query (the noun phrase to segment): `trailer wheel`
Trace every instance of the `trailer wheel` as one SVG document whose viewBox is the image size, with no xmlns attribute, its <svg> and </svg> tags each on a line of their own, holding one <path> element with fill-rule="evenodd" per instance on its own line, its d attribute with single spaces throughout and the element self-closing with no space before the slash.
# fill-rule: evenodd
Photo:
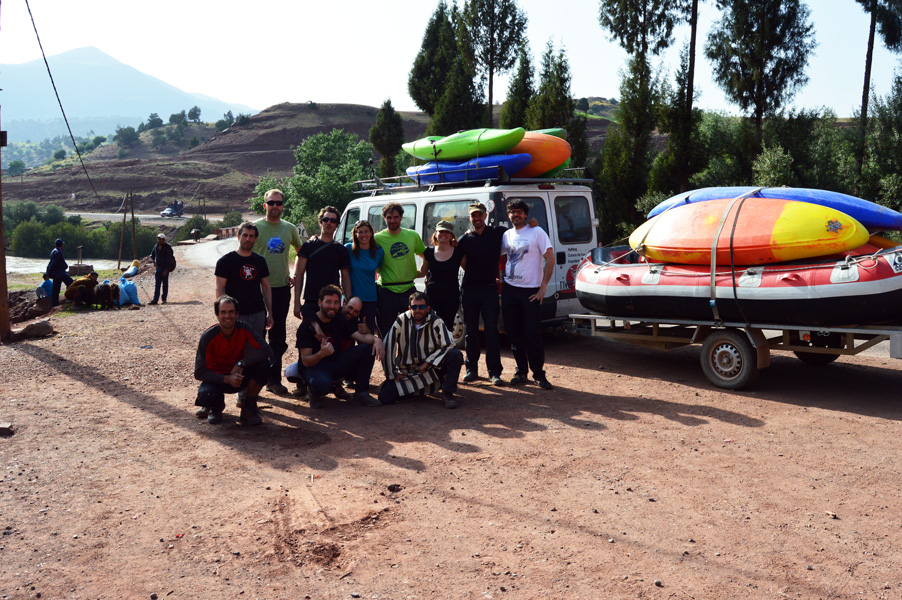
<svg viewBox="0 0 902 600">
<path fill-rule="evenodd" d="M 814 366 L 823 366 L 831 363 L 839 358 L 839 354 L 827 354 L 798 351 L 794 351 L 795 356 L 806 364 Z"/>
<path fill-rule="evenodd" d="M 741 389 L 752 383 L 757 377 L 759 372 L 757 367 L 756 354 L 745 334 L 733 329 L 712 331 L 705 340 L 702 347 L 701 362 L 702 369 L 706 377 L 717 387 L 736 390 Z"/>
</svg>

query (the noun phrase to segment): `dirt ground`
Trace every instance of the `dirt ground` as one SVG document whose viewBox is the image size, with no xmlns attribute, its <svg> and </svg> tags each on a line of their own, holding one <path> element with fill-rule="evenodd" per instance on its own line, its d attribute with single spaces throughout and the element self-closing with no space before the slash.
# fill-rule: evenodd
<svg viewBox="0 0 902 600">
<path fill-rule="evenodd" d="M 750 391 L 727 392 L 713 388 L 702 376 L 695 347 L 664 353 L 589 339 L 546 336 L 548 375 L 556 390 L 463 385 L 461 408 L 447 411 L 435 397 L 373 409 L 335 401 L 315 412 L 298 399 L 263 393 L 264 426 L 238 428 L 233 404 L 221 425 L 212 426 L 194 416 L 193 358 L 199 333 L 212 322 L 212 274 L 181 259 L 171 282 L 170 304 L 133 311 L 83 312 L 53 318 L 56 336 L 0 347 L 0 420 L 13 423 L 14 434 L 0 437 L 0 598 L 86 599 L 563 598 L 739 599 L 746 598 L 902 598 L 902 472 L 898 362 L 880 357 L 843 358 L 826 368 L 810 368 L 789 355 L 777 356 Z M 142 301 L 153 291 L 150 272 L 138 278 Z M 513 360 L 504 352 L 505 376 L 513 375 Z"/>
</svg>

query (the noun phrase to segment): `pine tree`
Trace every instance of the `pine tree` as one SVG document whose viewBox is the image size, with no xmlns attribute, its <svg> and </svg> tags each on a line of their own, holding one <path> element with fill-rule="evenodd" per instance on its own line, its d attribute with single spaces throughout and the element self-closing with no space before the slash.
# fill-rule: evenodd
<svg viewBox="0 0 902 600">
<path fill-rule="evenodd" d="M 526 120 L 526 112 L 529 102 L 535 94 L 533 81 L 534 75 L 528 46 L 524 41 L 519 48 L 518 67 L 514 77 L 510 82 L 506 101 L 501 110 L 499 126 L 506 129 L 525 126 Z"/>
<path fill-rule="evenodd" d="M 466 69 L 464 58 L 458 57 L 451 70 L 444 92 L 436 105 L 432 120 L 427 130 L 427 135 L 449 135 L 458 131 L 476 128 L 480 123 L 484 108 L 482 95 L 480 90 L 475 84 L 471 73 Z"/>
<path fill-rule="evenodd" d="M 375 149 L 381 155 L 380 162 L 380 176 L 385 177 L 395 176 L 394 163 L 394 157 L 401 151 L 404 140 L 404 132 L 401 116 L 394 109 L 389 98 L 383 104 L 376 116 L 376 120 L 369 132 L 369 138 Z"/>
<path fill-rule="evenodd" d="M 430 116 L 435 112 L 436 106 L 444 91 L 446 80 L 458 55 L 456 30 L 445 0 L 440 0 L 425 30 L 421 47 L 414 61 L 408 80 L 408 91 L 411 98 L 418 107 Z"/>
<path fill-rule="evenodd" d="M 555 55 L 553 45 L 549 39 L 542 61 L 542 69 L 538 89 L 534 98 L 530 101 L 527 109 L 526 120 L 527 129 L 541 129 L 553 127 L 566 127 L 573 114 L 573 101 L 570 89 L 571 77 L 569 65 L 563 48 Z"/>
</svg>

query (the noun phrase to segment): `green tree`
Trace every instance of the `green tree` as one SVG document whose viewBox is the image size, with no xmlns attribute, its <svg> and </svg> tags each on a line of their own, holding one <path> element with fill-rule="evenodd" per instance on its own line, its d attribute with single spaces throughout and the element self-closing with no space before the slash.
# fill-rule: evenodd
<svg viewBox="0 0 902 600">
<path fill-rule="evenodd" d="M 185 109 L 177 113 L 171 114 L 169 118 L 169 124 L 175 125 L 186 124 L 188 119 Z"/>
<path fill-rule="evenodd" d="M 144 129 L 149 130 L 161 127 L 165 124 L 162 119 L 157 113 L 150 113 Z"/>
<path fill-rule="evenodd" d="M 713 64 L 714 78 L 729 98 L 744 111 L 751 111 L 754 120 L 756 155 L 761 147 L 764 115 L 778 111 L 808 79 L 805 72 L 809 56 L 816 44 L 813 39 L 813 26 L 809 20 L 809 8 L 800 0 L 716 0 L 723 15 L 710 32 L 705 49 L 706 56 Z"/>
<path fill-rule="evenodd" d="M 136 144 L 139 140 L 138 132 L 133 127 L 129 126 L 125 127 L 117 126 L 113 140 L 116 141 L 120 148 L 126 148 Z"/>
<path fill-rule="evenodd" d="M 508 87 L 508 92 L 506 100 L 501 110 L 499 126 L 506 129 L 526 126 L 526 113 L 529 103 L 534 96 L 534 74 L 528 44 L 525 39 L 520 45 L 519 49 L 517 69 Z"/>
<path fill-rule="evenodd" d="M 690 178 L 690 188 L 717 186 L 750 185 L 753 176 L 752 165 L 755 156 L 754 149 L 754 131 L 748 119 L 729 116 L 715 111 L 705 111 L 698 131 L 702 140 L 701 147 L 707 150 L 704 161 L 705 167 Z"/>
<path fill-rule="evenodd" d="M 902 52 L 902 0 L 856 0 L 870 16 L 869 33 L 865 65 L 859 128 L 859 137 L 855 155 L 857 176 L 861 178 L 864 156 L 868 114 L 868 102 L 870 93 L 872 61 L 875 38 L 875 34 L 878 29 L 886 47 L 893 52 Z"/>
<path fill-rule="evenodd" d="M 452 15 L 445 0 L 440 0 L 426 27 L 420 49 L 413 62 L 408 81 L 408 93 L 416 105 L 427 114 L 432 116 L 445 88 L 445 83 L 458 55 L 455 26 L 452 20 Z"/>
<path fill-rule="evenodd" d="M 482 112 L 484 108 L 482 94 L 475 84 L 471 74 L 466 68 L 463 58 L 458 57 L 451 69 L 444 92 L 435 107 L 432 120 L 427 129 L 427 135 L 449 135 L 458 131 L 472 129 L 478 126 L 482 119 Z"/>
<path fill-rule="evenodd" d="M 588 99 L 584 97 L 577 100 L 575 107 L 579 112 L 588 113 L 589 109 L 589 103 Z"/>
<path fill-rule="evenodd" d="M 244 222 L 244 217 L 242 213 L 238 211 L 229 211 L 224 214 L 222 221 L 219 222 L 218 226 L 224 228 L 237 226 Z"/>
<path fill-rule="evenodd" d="M 199 106 L 195 106 L 190 109 L 187 114 L 188 119 L 195 123 L 200 123 L 201 110 Z"/>
<path fill-rule="evenodd" d="M 529 102 L 526 113 L 526 127 L 533 130 L 554 127 L 566 127 L 573 114 L 573 101 L 570 88 L 571 78 L 569 63 L 562 48 L 555 54 L 553 46 L 549 39 L 542 61 L 542 68 L 537 93 Z"/>
<path fill-rule="evenodd" d="M 10 176 L 15 176 L 22 175 L 26 171 L 26 167 L 25 163 L 21 160 L 15 160 L 10 162 L 8 168 L 8 172 Z"/>
<path fill-rule="evenodd" d="M 42 210 L 38 219 L 46 225 L 53 225 L 61 222 L 65 220 L 65 213 L 62 207 L 58 205 L 49 205 Z"/>
<path fill-rule="evenodd" d="M 873 109 L 872 125 L 868 133 L 866 155 L 861 182 L 862 196 L 898 210 L 902 208 L 902 195 L 898 194 L 902 180 L 902 113 L 902 69 L 896 71 L 890 92 L 885 98 L 877 97 L 873 99 Z"/>
<path fill-rule="evenodd" d="M 488 85 L 488 98 L 485 124 L 492 127 L 493 85 L 494 75 L 509 71 L 515 64 L 520 46 L 525 34 L 527 18 L 524 12 L 519 9 L 515 0 L 467 0 L 461 15 L 462 29 L 461 34 L 472 54 L 473 65 L 467 65 L 475 74 L 484 76 Z"/>
<path fill-rule="evenodd" d="M 246 114 L 239 113 L 235 119 L 234 125 L 239 126 L 247 125 L 250 121 L 250 116 Z"/>
<path fill-rule="evenodd" d="M 100 147 L 100 145 L 107 141 L 107 138 L 104 136 L 96 136 L 92 139 L 92 143 L 94 147 Z"/>
<path fill-rule="evenodd" d="M 377 113 L 375 123 L 369 131 L 369 139 L 375 149 L 381 156 L 379 165 L 380 171 L 380 176 L 385 177 L 395 176 L 394 165 L 394 157 L 401 151 L 404 140 L 404 130 L 401 116 L 394 109 L 390 99 L 387 99 Z"/>
<path fill-rule="evenodd" d="M 215 123 L 215 127 L 217 131 L 222 131 L 230 127 L 235 121 L 234 117 L 231 110 L 230 110 L 223 114 L 223 118 Z"/>
<path fill-rule="evenodd" d="M 630 54 L 645 62 L 651 55 L 657 55 L 671 45 L 673 29 L 679 17 L 681 3 L 670 0 L 600 0 L 599 20 L 602 27 Z"/>
<path fill-rule="evenodd" d="M 60 149 L 55 152 L 54 151 L 53 158 L 55 160 L 62 160 L 66 158 L 67 153 L 65 149 Z"/>
<path fill-rule="evenodd" d="M 771 147 L 765 146 L 754 162 L 753 166 L 754 178 L 753 185 L 763 187 L 796 186 L 796 180 L 792 168 L 793 158 L 778 145 Z"/>
</svg>

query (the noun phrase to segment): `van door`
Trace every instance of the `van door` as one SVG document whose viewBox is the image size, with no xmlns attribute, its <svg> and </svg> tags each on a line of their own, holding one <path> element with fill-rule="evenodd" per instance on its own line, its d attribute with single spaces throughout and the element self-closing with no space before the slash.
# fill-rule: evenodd
<svg viewBox="0 0 902 600">
<path fill-rule="evenodd" d="M 583 257 L 597 245 L 594 212 L 591 196 L 586 192 L 562 189 L 550 192 L 551 207 L 556 234 L 551 236 L 555 249 L 555 271 L 554 282 L 556 286 L 554 296 L 557 301 L 557 317 L 565 317 L 571 313 L 581 311 L 575 292 L 575 282 L 576 270 Z"/>
</svg>

